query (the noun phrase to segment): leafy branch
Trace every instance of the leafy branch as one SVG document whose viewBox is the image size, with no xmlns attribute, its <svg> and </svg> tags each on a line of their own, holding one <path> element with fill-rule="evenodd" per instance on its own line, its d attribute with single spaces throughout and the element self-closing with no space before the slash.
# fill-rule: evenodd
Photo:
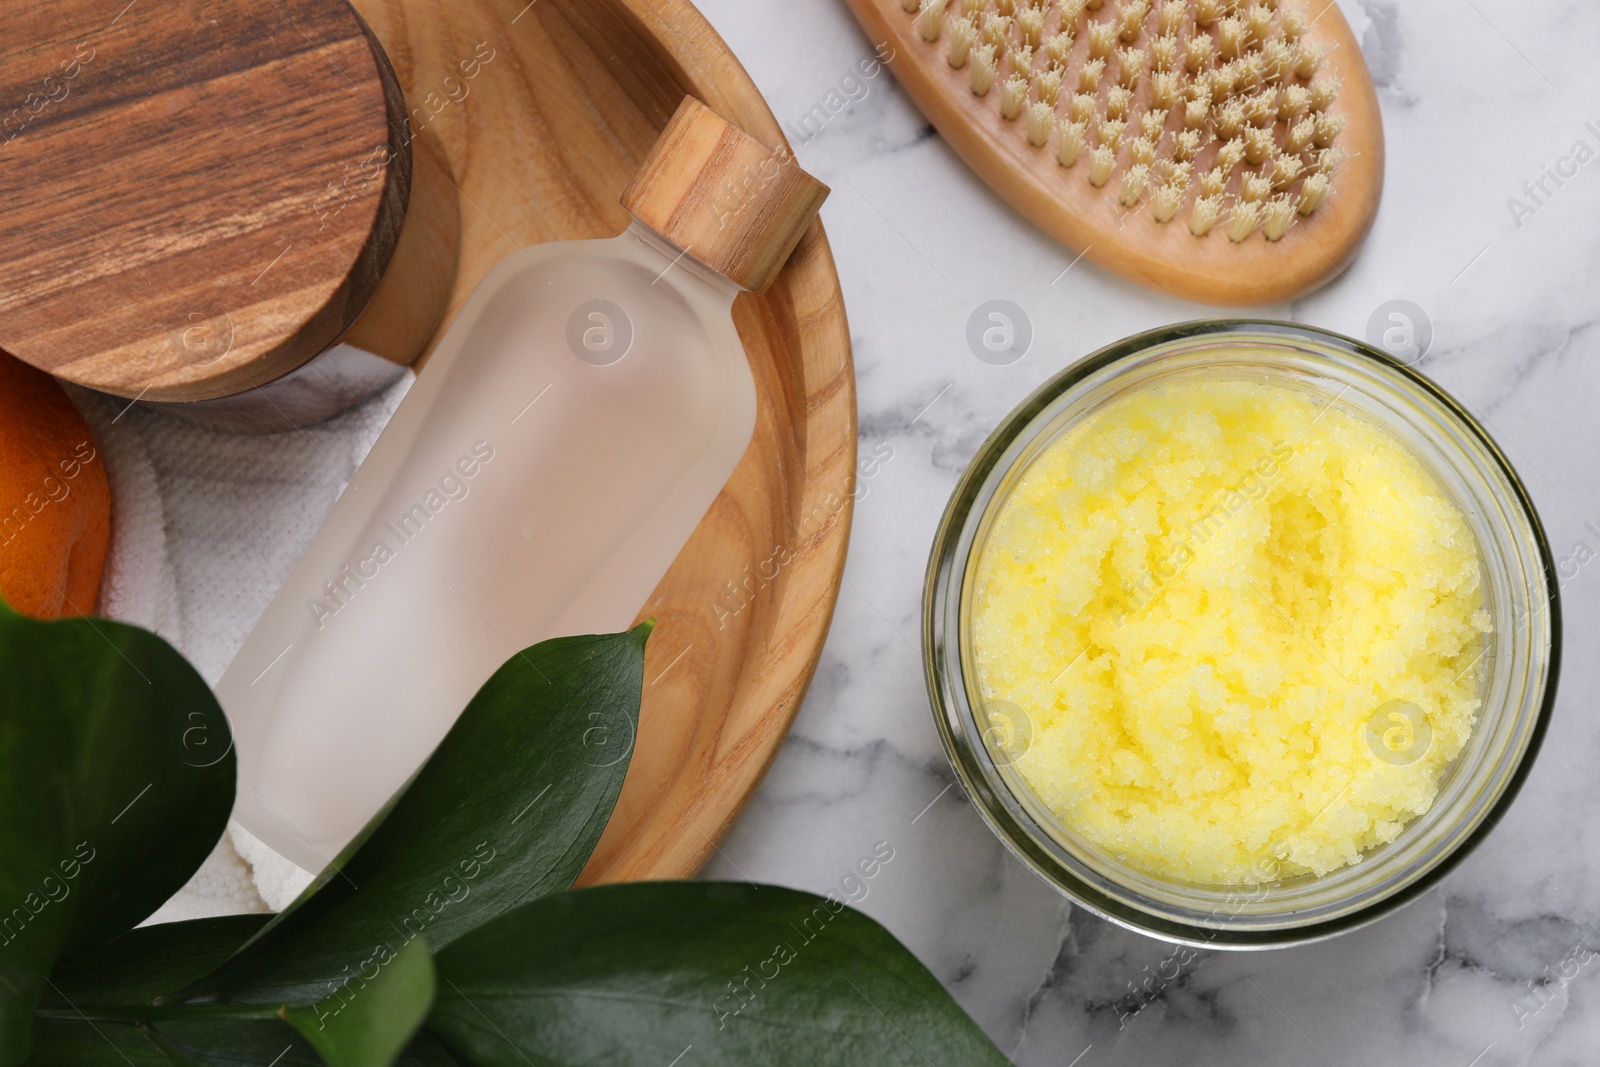
<svg viewBox="0 0 1600 1067">
<path fill-rule="evenodd" d="M 176 651 L 150 632 L 103 620 L 32 621 L 0 608 L 0 902 L 0 1064 L 147 1065 L 401 1065 L 768 1064 L 851 1063 L 997 1065 L 1007 1062 L 925 968 L 882 927 L 837 900 L 775 887 L 701 882 L 631 884 L 572 890 L 613 809 L 629 763 L 617 740 L 636 732 L 649 623 L 623 634 L 557 639 L 517 653 L 483 686 L 421 771 L 287 910 L 275 916 L 236 916 L 134 928 L 188 880 L 222 834 L 233 802 L 236 767 L 226 720 L 206 685 Z"/>
</svg>

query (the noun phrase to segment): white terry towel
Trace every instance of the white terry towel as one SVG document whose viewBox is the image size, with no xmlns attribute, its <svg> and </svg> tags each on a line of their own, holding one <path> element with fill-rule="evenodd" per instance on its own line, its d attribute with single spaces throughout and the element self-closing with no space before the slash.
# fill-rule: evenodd
<svg viewBox="0 0 1600 1067">
<path fill-rule="evenodd" d="M 307 430 L 265 435 L 237 435 L 204 428 L 128 401 L 67 387 L 89 424 L 105 460 L 113 497 L 113 540 L 99 606 L 102 615 L 154 630 L 182 652 L 210 685 L 217 682 L 415 379 L 411 373 L 356 409 Z M 148 921 L 162 922 L 231 913 L 279 910 L 293 899 L 313 877 L 232 823 L 229 832 L 192 880 Z"/>
</svg>

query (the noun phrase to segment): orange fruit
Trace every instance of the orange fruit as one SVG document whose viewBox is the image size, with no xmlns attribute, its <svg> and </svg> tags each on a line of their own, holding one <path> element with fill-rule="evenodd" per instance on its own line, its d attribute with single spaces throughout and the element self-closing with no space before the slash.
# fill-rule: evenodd
<svg viewBox="0 0 1600 1067">
<path fill-rule="evenodd" d="M 103 462 L 85 422 L 54 378 L 0 351 L 0 595 L 16 611 L 42 619 L 93 613 L 110 541 L 110 490 Z"/>
</svg>

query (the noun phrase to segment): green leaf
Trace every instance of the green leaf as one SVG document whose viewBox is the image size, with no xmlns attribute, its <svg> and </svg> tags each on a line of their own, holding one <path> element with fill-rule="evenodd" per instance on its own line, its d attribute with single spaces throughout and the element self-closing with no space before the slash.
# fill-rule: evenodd
<svg viewBox="0 0 1600 1067">
<path fill-rule="evenodd" d="M 584 866 L 608 819 L 626 772 L 642 694 L 644 647 L 651 623 L 624 634 L 567 638 L 544 642 L 514 656 L 484 685 L 410 785 L 297 901 L 218 971 L 189 990 L 187 1000 L 306 1005 L 321 1001 L 380 947 L 392 952 L 421 934 L 437 949 L 522 902 L 568 888 Z"/>
<path fill-rule="evenodd" d="M 216 1019 L 177 1021 L 143 1026 L 143 1035 L 153 1047 L 163 1052 L 165 1061 L 178 1067 L 238 1067 L 270 1064 L 274 1067 L 322 1067 L 322 1061 L 316 1051 L 282 1020 L 250 1020 Z"/>
<path fill-rule="evenodd" d="M 168 1032 L 136 1024 L 157 1011 L 150 1003 L 208 973 L 257 932 L 271 917 L 267 915 L 235 915 L 148 926 L 132 930 L 78 961 L 56 968 L 39 1009 L 34 1054 L 27 1063 L 72 1063 L 126 1065 L 129 1056 L 137 1064 L 267 1063 L 289 1048 L 276 1067 L 300 1064 L 321 1065 L 320 1057 L 281 1020 L 232 1018 L 173 1021 Z M 304 1050 L 298 1059 L 292 1049 Z"/>
<path fill-rule="evenodd" d="M 370 979 L 363 973 L 323 1001 L 308 1008 L 289 1008 L 283 1017 L 316 1049 L 328 1067 L 389 1067 L 420 1028 L 433 1003 L 435 992 L 435 969 L 425 941 L 419 937 L 402 945 L 391 957 L 372 956 L 373 973 Z"/>
<path fill-rule="evenodd" d="M 130 1024 L 99 1021 L 44 1019 L 37 1026 L 35 1050 L 26 1067 L 212 1067 L 324 1067 L 318 1051 L 282 1020 L 190 1020 L 140 1027 Z M 458 1062 L 433 1037 L 420 1033 L 396 1062 L 396 1067 L 460 1067 Z"/>
<path fill-rule="evenodd" d="M 235 792 L 235 767 L 228 725 L 209 688 L 182 656 L 156 635 L 106 620 L 35 621 L 0 608 L 0 829 L 0 1066 L 19 1063 L 27 1056 L 32 1012 L 58 959 L 82 956 L 139 923 L 179 889 L 206 858 L 226 824 Z"/>
<path fill-rule="evenodd" d="M 50 977 L 51 984 L 41 1003 L 41 1010 L 69 1014 L 102 1006 L 140 1006 L 184 988 L 214 970 L 261 929 L 272 916 L 257 914 L 226 916 L 162 924 L 134 929 L 80 960 L 58 968 Z"/>
<path fill-rule="evenodd" d="M 40 1019 L 35 1026 L 33 1053 L 25 1062 L 28 1067 L 138 1067 L 171 1067 L 172 1062 L 133 1025 L 103 1022 L 92 1024 L 80 1020 Z M 289 1063 L 280 1063 L 275 1067 L 290 1067 Z"/>
<path fill-rule="evenodd" d="M 166 1052 L 160 1062 L 201 1065 L 267 1062 L 282 1054 L 280 1067 L 299 1062 L 344 1067 L 391 1064 L 420 1027 L 432 1003 L 435 982 L 431 958 L 422 939 L 411 942 L 394 959 L 374 959 L 370 972 L 358 975 L 321 1005 L 305 1009 L 234 1005 L 152 1004 L 156 999 L 207 974 L 264 925 L 269 915 L 240 915 L 164 924 L 133 930 L 81 960 L 57 970 L 41 1008 L 53 1037 L 49 1053 L 86 1047 L 120 1062 L 118 1049 L 135 1040 Z M 453 1063 L 430 1038 L 399 1062 L 426 1064 Z M 50 1062 L 40 1047 L 31 1062 Z M 206 1017 L 169 1018 L 197 1012 L 209 1013 Z M 130 1026 L 146 1022 L 144 1036 Z M 304 1035 L 303 1041 L 278 1016 Z M 64 1054 L 58 1062 L 77 1062 Z"/>
<path fill-rule="evenodd" d="M 167 1051 L 170 1061 L 183 1067 L 245 1067 L 322 1067 L 324 1061 L 315 1048 L 283 1021 L 237 1021 L 220 1019 L 157 1024 L 159 1028 L 148 1028 L 151 1040 Z M 436 1039 L 424 1033 L 417 1036 L 394 1063 L 396 1067 L 459 1067 L 459 1061 L 452 1057 Z"/>
<path fill-rule="evenodd" d="M 823 1063 L 971 1067 L 1008 1062 L 927 970 L 880 925 L 834 900 L 774 887 L 692 882 L 608 886 L 562 894 L 526 905 L 465 936 L 436 956 L 441 993 L 427 1026 L 477 1067 L 561 1067 L 604 1063 L 656 1067 L 671 1064 L 806 1067 Z"/>
</svg>

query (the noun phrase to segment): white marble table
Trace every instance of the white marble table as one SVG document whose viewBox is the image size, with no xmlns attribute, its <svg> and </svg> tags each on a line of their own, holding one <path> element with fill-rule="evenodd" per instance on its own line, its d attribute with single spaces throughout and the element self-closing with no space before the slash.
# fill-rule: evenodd
<svg viewBox="0 0 1600 1067">
<path fill-rule="evenodd" d="M 1045 378 L 1096 347 L 1142 329 L 1214 313 L 1140 290 L 1084 263 L 1061 277 L 1073 256 L 1033 230 L 960 164 L 884 71 L 797 151 L 801 162 L 835 190 L 824 212 L 848 303 L 859 383 L 861 454 L 889 457 L 863 486 L 840 607 L 818 673 L 786 747 L 707 874 L 828 890 L 880 840 L 895 850 L 860 905 L 909 944 L 1018 1064 L 1411 1064 L 1450 1067 L 1600 1063 L 1600 945 L 1600 742 L 1589 702 L 1600 677 L 1591 637 L 1600 623 L 1600 559 L 1579 567 L 1577 545 L 1600 550 L 1600 161 L 1585 164 L 1534 212 L 1515 219 L 1507 201 L 1582 142 L 1600 152 L 1600 7 L 1571 0 L 1500 6 L 1461 0 L 1343 0 L 1379 85 L 1390 149 L 1385 202 L 1368 246 L 1344 279 L 1307 299 L 1262 312 L 1363 336 L 1372 312 L 1389 299 L 1410 299 L 1431 316 L 1436 340 L 1420 366 L 1485 418 L 1531 488 L 1559 558 L 1569 558 L 1563 589 L 1567 655 L 1555 721 L 1530 780 L 1498 832 L 1441 885 L 1401 912 L 1367 929 L 1315 947 L 1254 954 L 1204 954 L 1143 1007 L 1130 990 L 1162 967 L 1169 950 L 1076 910 L 1001 849 L 959 792 L 930 717 L 916 641 L 924 562 L 937 520 L 962 467 L 997 420 Z M 839 0 L 701 0 L 701 7 L 743 61 L 782 121 L 794 124 L 874 51 Z M 1031 352 L 1011 367 L 980 363 L 963 339 L 970 311 L 992 297 L 1021 304 L 1037 331 Z"/>
</svg>

